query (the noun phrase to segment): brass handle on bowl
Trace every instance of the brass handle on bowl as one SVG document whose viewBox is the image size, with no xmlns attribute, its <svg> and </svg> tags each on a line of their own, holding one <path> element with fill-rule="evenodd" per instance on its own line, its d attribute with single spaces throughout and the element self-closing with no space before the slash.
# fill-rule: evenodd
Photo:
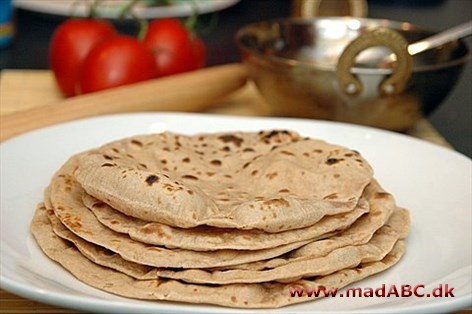
<svg viewBox="0 0 472 314">
<path fill-rule="evenodd" d="M 339 59 L 336 71 L 337 81 L 342 91 L 347 94 L 356 95 L 362 92 L 363 88 L 362 84 L 358 78 L 350 71 L 355 62 L 355 57 L 362 51 L 370 47 L 383 46 L 388 47 L 397 57 L 396 65 L 393 69 L 393 74 L 382 81 L 379 86 L 379 91 L 381 95 L 390 95 L 402 93 L 411 75 L 413 63 L 412 56 L 407 52 L 408 44 L 402 35 L 391 29 L 380 27 L 369 31 L 365 32 L 351 42 L 344 50 Z"/>
<path fill-rule="evenodd" d="M 332 16 L 342 16 L 363 17 L 367 16 L 367 0 L 294 0 L 294 15 L 301 17 Z M 346 9 L 346 3 L 348 6 Z"/>
</svg>

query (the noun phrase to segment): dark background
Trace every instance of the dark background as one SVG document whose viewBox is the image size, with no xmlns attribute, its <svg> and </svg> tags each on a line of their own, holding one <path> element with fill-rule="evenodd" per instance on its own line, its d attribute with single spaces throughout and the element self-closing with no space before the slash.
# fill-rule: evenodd
<svg viewBox="0 0 472 314">
<path fill-rule="evenodd" d="M 238 4 L 217 13 L 217 26 L 206 30 L 202 35 L 208 50 L 208 66 L 240 61 L 239 53 L 233 39 L 236 30 L 245 24 L 252 22 L 281 17 L 288 17 L 291 13 L 291 0 L 241 0 Z M 410 22 L 429 29 L 440 31 L 472 19 L 472 0 L 368 0 L 369 11 L 368 16 L 372 18 L 381 18 L 399 21 Z M 6 68 L 23 69 L 48 69 L 47 57 L 49 40 L 54 29 L 65 17 L 36 13 L 17 9 L 15 13 L 16 35 L 13 43 L 9 46 L 0 50 L 0 69 Z M 472 65 L 470 61 L 465 68 L 458 83 L 440 107 L 429 117 L 432 123 L 446 139 L 450 143 L 459 151 L 472 157 Z M 131 22 L 117 22 L 118 29 L 125 33 L 132 34 L 136 32 L 135 24 Z M 215 16 L 208 14 L 201 17 L 202 24 L 209 24 Z M 470 37 L 466 42 L 472 48 Z"/>
</svg>

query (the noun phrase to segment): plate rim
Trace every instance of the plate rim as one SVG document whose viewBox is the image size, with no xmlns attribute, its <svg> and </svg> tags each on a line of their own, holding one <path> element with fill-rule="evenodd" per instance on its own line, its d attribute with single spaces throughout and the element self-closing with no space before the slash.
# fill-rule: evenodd
<svg viewBox="0 0 472 314">
<path fill-rule="evenodd" d="M 252 116 L 236 115 L 213 113 L 161 111 L 163 112 L 141 112 L 119 113 L 107 114 L 81 118 L 57 123 L 32 130 L 19 134 L 0 142 L 0 148 L 11 141 L 42 132 L 47 132 L 53 129 L 75 124 L 96 120 L 114 118 L 119 118 L 125 116 L 130 116 L 134 118 L 138 118 L 155 115 L 167 117 L 175 117 L 211 119 L 250 120 L 261 120 L 286 121 L 308 123 L 313 123 L 321 125 L 326 125 L 336 127 L 351 128 L 362 131 L 367 131 L 386 136 L 391 136 L 401 138 L 402 140 L 411 141 L 420 145 L 424 145 L 432 149 L 437 149 L 445 153 L 449 153 L 465 159 L 472 162 L 472 158 L 459 151 L 455 150 L 453 147 L 449 148 L 433 142 L 406 134 L 365 125 L 361 125 L 345 122 L 322 120 L 305 118 L 287 117 L 263 116 Z"/>
<path fill-rule="evenodd" d="M 438 149 L 446 153 L 455 155 L 471 163 L 471 159 L 467 156 L 455 150 L 444 147 L 407 135 L 384 130 L 377 129 L 372 127 L 356 125 L 346 123 L 306 119 L 292 118 L 264 117 L 251 117 L 215 114 L 195 113 L 157 112 L 155 113 L 132 113 L 105 115 L 65 122 L 58 124 L 35 130 L 13 137 L 1 143 L 0 144 L 0 150 L 19 139 L 23 139 L 35 134 L 37 134 L 52 132 L 65 126 L 86 123 L 96 120 L 131 117 L 138 120 L 145 117 L 156 117 L 163 116 L 167 118 L 179 119 L 186 118 L 214 119 L 247 120 L 268 120 L 277 121 L 281 120 L 297 122 L 304 122 L 313 123 L 330 127 L 342 127 L 353 128 L 357 131 L 366 132 L 371 132 L 388 136 L 398 137 L 403 140 L 412 141 L 420 145 L 425 145 L 431 149 Z M 58 294 L 61 297 L 54 296 L 58 293 L 52 293 L 48 299 L 40 298 L 40 294 L 31 294 L 35 287 L 30 291 L 13 280 L 4 276 L 3 272 L 0 272 L 0 287 L 12 293 L 40 302 L 70 308 L 92 310 L 97 308 L 72 306 L 63 302 L 77 299 L 75 296 Z M 384 308 L 380 309 L 362 309 L 362 312 L 374 313 L 379 311 L 392 313 L 399 310 L 403 312 L 412 312 L 428 310 L 439 311 L 448 310 L 457 310 L 472 304 L 472 293 L 450 300 L 442 301 L 438 304 L 423 304 L 409 307 L 389 309 Z M 91 300 L 97 300 L 97 298 L 87 297 L 82 296 L 80 304 L 87 306 Z M 164 305 L 171 304 L 188 306 L 188 304 L 182 303 L 174 303 L 162 302 Z M 230 312 L 235 309 L 220 307 L 220 310 Z M 113 300 L 107 300 L 106 303 L 115 303 Z M 141 310 L 141 305 L 133 304 L 133 306 L 138 306 Z M 236 309 L 238 311 L 249 311 L 242 309 Z M 144 310 L 149 306 L 142 305 Z M 280 309 L 290 309 L 290 306 Z M 175 311 L 180 311 L 177 307 Z M 109 305 L 113 308 L 113 304 Z"/>
</svg>

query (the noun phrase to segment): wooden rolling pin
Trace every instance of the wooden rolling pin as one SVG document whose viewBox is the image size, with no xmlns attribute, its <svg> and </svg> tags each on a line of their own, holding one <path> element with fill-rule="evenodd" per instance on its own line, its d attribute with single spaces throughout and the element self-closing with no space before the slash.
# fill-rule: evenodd
<svg viewBox="0 0 472 314">
<path fill-rule="evenodd" d="M 247 82 L 247 69 L 241 64 L 229 64 L 220 66 L 210 67 L 195 71 L 147 81 L 131 85 L 119 87 L 94 93 L 68 98 L 59 102 L 14 113 L 0 117 L 0 141 L 30 130 L 61 122 L 98 115 L 128 112 L 157 111 L 199 111 L 206 108 L 220 98 L 240 88 Z"/>
</svg>

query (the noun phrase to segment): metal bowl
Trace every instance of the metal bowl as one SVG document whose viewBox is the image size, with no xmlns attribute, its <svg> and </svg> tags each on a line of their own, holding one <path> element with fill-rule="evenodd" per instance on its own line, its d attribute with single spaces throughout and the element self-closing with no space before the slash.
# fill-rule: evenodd
<svg viewBox="0 0 472 314">
<path fill-rule="evenodd" d="M 236 35 L 236 41 L 242 53 L 243 62 L 247 65 L 251 77 L 255 82 L 260 92 L 271 106 L 274 115 L 283 116 L 305 117 L 348 122 L 401 131 L 409 128 L 418 120 L 433 111 L 444 99 L 455 84 L 465 64 L 472 57 L 467 47 L 462 41 L 453 41 L 441 47 L 427 51 L 412 57 L 406 52 L 407 43 L 413 43 L 434 33 L 411 24 L 386 20 L 351 18 L 342 18 L 284 19 L 257 23 L 248 25 L 239 30 Z M 396 52 L 398 63 L 396 67 L 383 68 L 378 58 L 369 58 L 369 62 L 361 64 L 362 55 L 387 55 L 392 51 Z M 376 37 L 371 35 L 380 29 L 388 33 Z M 400 35 L 392 35 L 388 30 Z"/>
</svg>

